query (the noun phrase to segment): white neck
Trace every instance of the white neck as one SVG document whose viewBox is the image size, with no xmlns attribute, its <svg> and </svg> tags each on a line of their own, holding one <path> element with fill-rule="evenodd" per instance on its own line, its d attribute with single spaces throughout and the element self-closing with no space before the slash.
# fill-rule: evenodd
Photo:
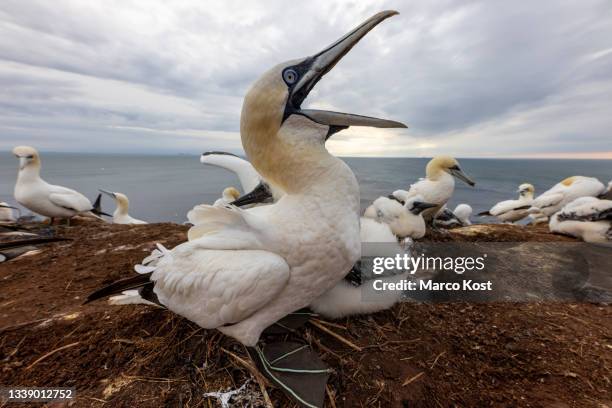
<svg viewBox="0 0 612 408">
<path fill-rule="evenodd" d="M 19 170 L 17 181 L 18 183 L 31 182 L 40 180 L 40 165 L 36 163 L 30 163 L 23 168 Z"/>
</svg>

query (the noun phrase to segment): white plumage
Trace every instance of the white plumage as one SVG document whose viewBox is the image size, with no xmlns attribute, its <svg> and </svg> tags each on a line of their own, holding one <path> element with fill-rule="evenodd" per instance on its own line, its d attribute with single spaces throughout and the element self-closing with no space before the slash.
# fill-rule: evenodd
<svg viewBox="0 0 612 408">
<path fill-rule="evenodd" d="M 605 191 L 605 186 L 597 179 L 592 177 L 574 176 L 565 179 L 557 184 L 534 199 L 531 207 L 528 212 L 536 217 L 542 218 L 549 217 L 560 210 L 567 204 L 581 197 L 595 197 L 601 194 Z"/>
<path fill-rule="evenodd" d="M 107 195 L 112 198 L 116 204 L 116 208 L 113 214 L 113 223 L 118 224 L 147 224 L 147 222 L 142 220 L 137 219 L 129 215 L 129 199 L 125 194 L 117 192 L 112 192 L 104 190 L 99 190 L 103 193 Z"/>
<path fill-rule="evenodd" d="M 460 168 L 457 160 L 449 156 L 438 156 L 429 161 L 426 167 L 426 177 L 411 185 L 408 191 L 404 190 L 396 190 L 392 195 L 404 202 L 409 198 L 413 196 L 419 195 L 428 203 L 436 204 L 436 206 L 423 212 L 423 217 L 427 220 L 431 220 L 434 216 L 448 201 L 451 198 L 454 191 L 455 183 L 454 178 L 457 178 L 473 186 L 474 182 L 465 175 Z"/>
<path fill-rule="evenodd" d="M 426 227 L 422 212 L 435 206 L 427 204 L 420 195 L 415 195 L 408 198 L 404 204 L 395 199 L 386 197 L 380 197 L 373 202 L 364 212 L 364 217 L 369 218 L 388 225 L 393 234 L 400 238 L 408 237 L 418 239 L 423 237 L 426 231 Z"/>
<path fill-rule="evenodd" d="M 211 165 L 224 168 L 235 173 L 238 177 L 244 193 L 247 193 L 251 191 L 258 185 L 261 180 L 259 173 L 254 169 L 250 162 L 233 154 L 225 152 L 206 152 L 201 155 L 200 160 L 201 163 L 207 165 Z"/>
<path fill-rule="evenodd" d="M 593 197 L 581 197 L 564 206 L 562 210 L 554 214 L 551 218 L 549 224 L 549 228 L 553 232 L 569 235 L 582 239 L 586 242 L 612 245 L 612 200 L 604 200 Z"/>
<path fill-rule="evenodd" d="M 78 214 L 83 215 L 91 215 L 92 203 L 82 194 L 74 190 L 65 187 L 49 184 L 40 178 L 40 160 L 38 152 L 34 148 L 27 146 L 14 147 L 13 153 L 20 159 L 20 167 L 14 192 L 16 201 L 33 212 L 50 218 L 70 218 Z"/>
<path fill-rule="evenodd" d="M 535 190 L 532 184 L 525 183 L 520 185 L 518 189 L 519 197 L 515 200 L 506 200 L 498 203 L 487 212 L 479 214 L 482 215 L 491 215 L 503 222 L 516 222 L 526 217 L 529 213 L 528 211 L 533 202 L 533 198 Z"/>
</svg>

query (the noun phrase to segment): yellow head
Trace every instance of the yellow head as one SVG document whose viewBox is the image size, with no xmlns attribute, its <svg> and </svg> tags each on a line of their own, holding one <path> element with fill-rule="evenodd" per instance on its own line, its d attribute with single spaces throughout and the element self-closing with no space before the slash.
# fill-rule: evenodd
<svg viewBox="0 0 612 408">
<path fill-rule="evenodd" d="M 223 190 L 223 191 L 222 195 L 225 200 L 229 202 L 233 201 L 239 198 L 240 197 L 240 193 L 236 188 L 232 187 L 228 187 Z"/>
<path fill-rule="evenodd" d="M 519 186 L 518 191 L 521 197 L 533 197 L 534 193 L 535 193 L 535 189 L 533 185 L 529 183 L 524 183 Z"/>
<path fill-rule="evenodd" d="M 571 176 L 561 181 L 561 184 L 567 186 L 569 186 L 573 184 L 579 177 L 580 176 Z"/>
<path fill-rule="evenodd" d="M 17 146 L 12 151 L 15 156 L 19 158 L 20 164 L 20 171 L 28 167 L 40 167 L 40 158 L 37 150 L 32 147 L 28 146 Z"/>
<path fill-rule="evenodd" d="M 426 177 L 430 180 L 438 180 L 443 174 L 447 173 L 463 181 L 473 187 L 475 184 L 469 177 L 465 175 L 461 169 L 457 160 L 451 156 L 445 155 L 441 156 L 436 156 L 430 160 L 426 167 Z"/>
<path fill-rule="evenodd" d="M 300 108 L 302 103 L 319 80 L 362 38 L 373 28 L 387 18 L 398 13 L 393 11 L 385 11 L 375 15 L 319 53 L 301 60 L 294 60 L 280 64 L 269 70 L 252 86 L 245 97 L 242 109 L 240 125 L 242 143 L 246 153 L 256 170 L 269 182 L 287 192 L 299 188 L 299 183 L 313 178 L 303 176 L 317 174 L 316 162 L 322 163 L 330 156 L 324 148 L 325 140 L 333 134 L 352 125 L 379 127 L 405 127 L 402 123 L 345 113 L 305 109 Z"/>
</svg>

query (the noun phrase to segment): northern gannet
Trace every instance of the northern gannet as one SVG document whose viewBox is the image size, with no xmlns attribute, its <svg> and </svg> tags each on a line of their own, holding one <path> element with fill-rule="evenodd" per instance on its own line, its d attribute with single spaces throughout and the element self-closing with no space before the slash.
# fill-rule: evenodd
<svg viewBox="0 0 612 408">
<path fill-rule="evenodd" d="M 549 227 L 550 231 L 557 233 L 564 234 L 579 238 L 586 242 L 604 244 L 612 246 L 612 200 L 604 200 L 589 196 L 578 198 L 564 206 L 562 210 L 556 213 L 550 218 Z"/>
<path fill-rule="evenodd" d="M 440 227 L 448 229 L 471 225 L 470 217 L 473 211 L 470 205 L 463 203 L 456 206 L 454 210 L 452 211 L 445 206 L 435 215 L 434 224 L 436 227 Z"/>
<path fill-rule="evenodd" d="M 373 202 L 364 212 L 364 217 L 372 219 L 382 223 L 388 224 L 394 235 L 401 239 L 407 237 L 418 239 L 422 238 L 425 234 L 426 230 L 425 222 L 422 215 L 425 211 L 437 206 L 437 204 L 426 202 L 421 195 L 410 196 L 405 202 L 398 200 L 395 196 L 387 197 L 380 197 Z"/>
<path fill-rule="evenodd" d="M 12 206 L 5 202 L 0 202 L 0 223 L 10 223 L 15 222 L 18 220 L 18 216 L 16 217 L 13 212 L 13 210 L 17 211 L 19 215 L 21 213 L 20 212 L 19 208 Z"/>
<path fill-rule="evenodd" d="M 142 220 L 137 219 L 129 215 L 128 211 L 129 209 L 129 201 L 128 197 L 124 194 L 117 192 L 112 192 L 105 190 L 100 189 L 99 191 L 107 195 L 112 198 L 116 204 L 116 208 L 112 216 L 114 224 L 147 224 L 147 222 Z"/>
<path fill-rule="evenodd" d="M 224 189 L 222 193 L 222 197 L 216 200 L 213 205 L 216 206 L 221 206 L 232 203 L 233 202 L 239 198 L 241 194 L 240 193 L 235 187 L 228 187 Z"/>
<path fill-rule="evenodd" d="M 34 148 L 27 146 L 18 146 L 13 149 L 13 154 L 19 158 L 19 171 L 14 191 L 14 195 L 17 202 L 35 213 L 51 218 L 62 218 L 69 219 L 76 215 L 93 216 L 99 218 L 94 212 L 98 212 L 87 198 L 77 191 L 64 187 L 50 184 L 41 179 L 40 175 L 41 161 L 38 153 Z"/>
<path fill-rule="evenodd" d="M 312 301 L 334 287 L 360 258 L 359 219 L 359 185 L 349 166 L 325 150 L 325 140 L 338 131 L 353 125 L 377 127 L 406 127 L 397 122 L 337 112 L 301 109 L 301 104 L 319 80 L 362 38 L 374 27 L 398 12 L 386 11 L 375 15 L 319 53 L 305 59 L 291 61 L 275 66 L 258 79 L 245 96 L 241 116 L 240 130 L 243 147 L 257 173 L 286 193 L 276 203 L 245 210 L 233 206 L 219 207 L 200 205 L 189 212 L 189 219 L 195 225 L 189 231 L 189 241 L 150 257 L 139 269 L 144 273 L 102 289 L 89 296 L 89 301 L 128 289 L 147 288 L 153 300 L 204 328 L 214 328 L 250 347 L 254 347 L 266 374 L 294 399 L 307 406 L 321 406 L 324 389 L 319 402 L 306 401 L 304 395 L 281 382 L 282 373 L 257 345 L 262 331 L 288 314 L 310 305 Z"/>
<path fill-rule="evenodd" d="M 489 210 L 478 214 L 480 216 L 493 216 L 503 222 L 510 222 L 510 223 L 518 221 L 529 215 L 528 211 L 532 206 L 535 189 L 533 185 L 528 183 L 522 183 L 517 190 L 519 196 L 517 200 L 508 200 L 500 202 L 495 205 Z"/>
<path fill-rule="evenodd" d="M 604 192 L 606 188 L 598 179 L 591 177 L 577 176 L 573 176 L 565 179 L 557 184 L 534 199 L 528 212 L 533 215 L 535 219 L 544 219 L 551 216 L 562 209 L 565 205 L 581 197 L 596 197 Z"/>
<path fill-rule="evenodd" d="M 426 167 L 426 177 L 411 185 L 408 191 L 402 190 L 396 190 L 393 194 L 396 198 L 405 202 L 410 196 L 421 195 L 426 202 L 436 204 L 436 207 L 427 210 L 422 214 L 426 221 L 432 220 L 434 216 L 446 203 L 452 196 L 455 184 L 454 177 L 472 186 L 476 185 L 473 181 L 463 173 L 456 159 L 449 156 L 437 156 L 430 160 Z"/>
</svg>

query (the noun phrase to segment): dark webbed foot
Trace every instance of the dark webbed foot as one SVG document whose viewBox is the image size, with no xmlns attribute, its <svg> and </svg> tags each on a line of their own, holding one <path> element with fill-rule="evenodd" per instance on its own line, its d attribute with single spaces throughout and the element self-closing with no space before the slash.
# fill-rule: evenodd
<svg viewBox="0 0 612 408">
<path fill-rule="evenodd" d="M 277 386 L 291 399 L 303 407 L 316 408 L 323 406 L 327 381 L 331 370 L 308 345 L 295 342 L 279 342 L 267 344 L 262 347 L 258 345 L 253 348 L 248 348 L 249 353 L 264 376 Z"/>
</svg>

